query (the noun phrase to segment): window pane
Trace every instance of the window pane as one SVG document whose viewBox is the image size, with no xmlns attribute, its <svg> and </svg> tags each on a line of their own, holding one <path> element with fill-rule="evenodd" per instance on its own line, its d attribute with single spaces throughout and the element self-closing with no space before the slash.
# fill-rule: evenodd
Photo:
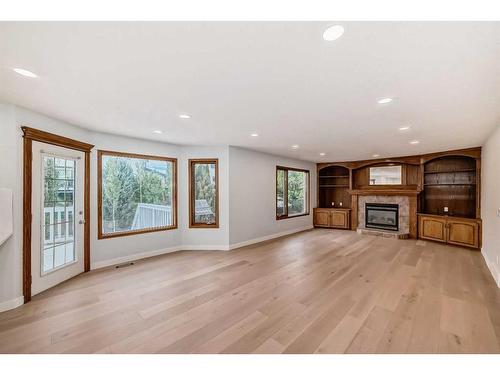
<svg viewBox="0 0 500 375">
<path fill-rule="evenodd" d="M 61 221 L 61 236 L 64 237 L 65 237 L 66 233 L 66 218 L 64 210 L 60 215 Z"/>
<path fill-rule="evenodd" d="M 53 229 L 53 233 L 54 239 L 57 243 L 58 240 L 60 240 L 59 235 L 59 224 L 55 224 L 51 226 Z M 58 214 L 59 214 L 56 210 L 54 213 L 54 222 L 57 223 L 58 221 Z"/>
<path fill-rule="evenodd" d="M 276 207 L 277 217 L 282 216 L 286 214 L 285 209 L 284 203 L 285 199 L 284 200 L 285 194 L 285 175 L 286 171 L 279 169 L 277 171 L 277 196 Z"/>
<path fill-rule="evenodd" d="M 53 261 L 53 256 L 54 248 L 52 247 L 48 247 L 50 248 L 45 248 L 43 251 L 43 272 L 46 272 L 54 268 Z"/>
<path fill-rule="evenodd" d="M 66 179 L 72 181 L 74 177 L 74 167 L 75 161 L 73 160 L 66 160 Z"/>
<path fill-rule="evenodd" d="M 63 180 L 55 180 L 56 188 L 56 201 L 60 202 L 64 202 L 65 198 L 66 188 L 66 180 L 62 179 Z"/>
<path fill-rule="evenodd" d="M 64 264 L 66 263 L 65 260 L 65 243 L 63 242 L 56 245 L 54 249 L 54 268 L 59 267 Z"/>
<path fill-rule="evenodd" d="M 174 162 L 169 160 L 144 159 L 135 157 L 102 154 L 102 230 L 103 234 L 110 234 L 138 230 L 170 227 L 175 224 L 173 214 L 175 209 L 173 200 L 174 188 Z"/>
<path fill-rule="evenodd" d="M 192 167 L 193 179 L 192 183 L 194 196 L 194 224 L 216 224 L 217 203 L 216 194 L 216 164 L 212 162 L 207 163 L 195 162 Z"/>
<path fill-rule="evenodd" d="M 64 219 L 66 204 L 65 202 L 58 202 L 55 204 L 54 213 L 54 224 L 60 223 L 65 220 Z"/>
<path fill-rule="evenodd" d="M 299 171 L 288 170 L 288 215 L 290 216 L 295 215 L 302 214 L 306 213 L 307 209 L 307 201 L 306 203 L 307 195 L 307 173 Z"/>
<path fill-rule="evenodd" d="M 72 241 L 68 242 L 67 242 L 65 246 L 65 252 L 66 260 L 65 258 L 66 263 L 69 263 L 75 261 L 74 242 Z"/>
<path fill-rule="evenodd" d="M 69 239 L 72 239 L 74 230 L 74 224 L 73 213 L 72 209 L 68 211 L 68 235 Z"/>
<path fill-rule="evenodd" d="M 44 234 L 44 240 L 45 242 L 50 241 L 51 238 L 49 237 L 51 236 L 50 231 L 50 221 L 51 213 L 46 211 L 44 213 L 44 223 L 45 227 Z"/>
<path fill-rule="evenodd" d="M 401 185 L 401 178 L 402 170 L 401 166 L 385 166 L 383 167 L 370 167 L 369 174 L 370 172 L 369 179 L 369 185 Z"/>
</svg>

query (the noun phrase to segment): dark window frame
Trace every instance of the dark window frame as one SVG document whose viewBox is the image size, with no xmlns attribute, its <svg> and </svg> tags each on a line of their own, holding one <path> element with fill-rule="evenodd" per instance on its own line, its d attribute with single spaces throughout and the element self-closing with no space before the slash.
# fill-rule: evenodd
<svg viewBox="0 0 500 375">
<path fill-rule="evenodd" d="M 276 184 L 275 189 L 275 208 L 276 220 L 280 220 L 299 217 L 310 215 L 310 198 L 311 194 L 310 183 L 310 172 L 309 170 L 297 168 L 280 166 L 276 166 L 275 181 Z M 306 205 L 306 211 L 305 213 L 290 215 L 288 213 L 288 171 L 304 172 L 307 176 Z M 278 173 L 280 170 L 285 172 L 285 176 L 283 196 L 283 208 L 284 214 L 280 216 L 278 213 Z"/>
<path fill-rule="evenodd" d="M 98 240 L 104 239 L 155 232 L 177 229 L 178 227 L 178 196 L 177 189 L 178 185 L 177 162 L 177 158 L 165 157 L 149 155 L 129 153 L 113 151 L 99 150 L 97 152 L 97 160 L 98 164 L 97 171 L 98 175 L 97 179 L 98 189 L 97 197 L 98 201 Z M 173 163 L 172 189 L 173 219 L 173 224 L 169 226 L 133 230 L 111 233 L 103 233 L 102 222 L 102 213 L 103 209 L 102 204 L 102 156 L 111 156 L 151 160 L 157 160 L 171 162 Z"/>
<path fill-rule="evenodd" d="M 189 228 L 210 228 L 215 229 L 219 228 L 219 181 L 218 158 L 199 158 L 195 159 L 189 159 L 188 161 L 189 195 Z M 197 164 L 214 164 L 215 166 L 215 222 L 210 224 L 204 223 L 199 223 L 195 221 L 195 194 L 194 190 L 195 186 L 194 181 L 194 174 L 195 168 L 193 167 Z"/>
</svg>

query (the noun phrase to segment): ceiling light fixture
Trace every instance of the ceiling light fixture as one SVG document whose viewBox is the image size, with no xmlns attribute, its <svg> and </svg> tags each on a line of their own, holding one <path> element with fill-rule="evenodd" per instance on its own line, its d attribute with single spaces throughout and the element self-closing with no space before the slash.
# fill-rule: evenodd
<svg viewBox="0 0 500 375">
<path fill-rule="evenodd" d="M 378 154 L 373 154 L 372 157 L 377 158 L 381 156 Z"/>
<path fill-rule="evenodd" d="M 402 126 L 404 127 L 400 127 L 399 130 L 401 131 L 405 131 L 410 130 L 410 126 Z"/>
<path fill-rule="evenodd" d="M 327 153 L 322 152 L 318 155 L 323 156 L 327 155 L 325 154 Z"/>
<path fill-rule="evenodd" d="M 249 135 L 253 136 L 251 137 L 258 137 L 258 133 L 253 133 Z"/>
<path fill-rule="evenodd" d="M 298 149 L 299 147 L 299 145 L 292 145 L 293 150 L 294 149 Z"/>
<path fill-rule="evenodd" d="M 181 114 L 180 113 L 179 118 L 184 119 L 190 119 L 191 117 L 190 115 L 186 114 Z"/>
<path fill-rule="evenodd" d="M 420 143 L 420 141 L 418 140 L 413 140 L 408 143 L 415 145 Z"/>
<path fill-rule="evenodd" d="M 14 71 L 19 74 L 30 78 L 36 78 L 39 76 L 34 73 L 28 70 L 23 69 L 19 68 L 13 68 Z"/>
<path fill-rule="evenodd" d="M 157 134 L 161 134 L 164 133 L 160 130 L 154 130 L 153 133 Z"/>
<path fill-rule="evenodd" d="M 343 35 L 344 31 L 344 27 L 340 25 L 336 25 L 329 27 L 324 31 L 323 35 L 323 39 L 327 41 L 333 41 L 339 38 Z"/>
<path fill-rule="evenodd" d="M 377 103 L 382 104 L 387 104 L 391 102 L 392 102 L 393 99 L 391 98 L 383 98 L 377 101 L 379 102 Z"/>
</svg>

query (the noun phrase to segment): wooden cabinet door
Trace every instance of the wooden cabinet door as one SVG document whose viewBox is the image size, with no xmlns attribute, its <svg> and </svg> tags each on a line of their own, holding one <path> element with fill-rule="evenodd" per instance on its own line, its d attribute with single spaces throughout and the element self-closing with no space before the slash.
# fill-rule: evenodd
<svg viewBox="0 0 500 375">
<path fill-rule="evenodd" d="M 419 237 L 425 239 L 433 240 L 442 242 L 446 242 L 446 218 L 440 218 L 423 216 L 419 216 Z"/>
<path fill-rule="evenodd" d="M 349 219 L 348 212 L 349 211 L 333 211 L 331 214 L 331 225 L 332 227 L 341 228 L 348 228 Z"/>
<path fill-rule="evenodd" d="M 314 225 L 317 226 L 322 226 L 326 227 L 330 226 L 330 212 L 328 211 L 322 211 L 318 210 L 314 212 Z"/>
<path fill-rule="evenodd" d="M 479 245 L 479 226 L 477 222 L 473 221 L 464 221 L 457 219 L 448 219 L 448 243 L 458 245 L 472 247 L 477 248 Z"/>
</svg>

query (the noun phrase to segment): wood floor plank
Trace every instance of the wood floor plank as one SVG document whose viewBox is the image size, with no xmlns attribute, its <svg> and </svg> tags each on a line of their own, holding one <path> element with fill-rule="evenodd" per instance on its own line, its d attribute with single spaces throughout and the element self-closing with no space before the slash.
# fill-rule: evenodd
<svg viewBox="0 0 500 375">
<path fill-rule="evenodd" d="M 394 313 L 378 306 L 375 306 L 365 320 L 362 327 L 358 331 L 353 339 L 345 351 L 347 353 L 362 353 L 366 354 L 371 353 L 376 353 L 377 348 L 379 343 L 382 338 L 387 326 L 391 320 Z"/>
<path fill-rule="evenodd" d="M 347 297 L 343 297 L 338 300 L 323 314 L 315 321 L 298 337 L 289 345 L 285 349 L 284 353 L 313 353 L 316 351 L 323 340 L 342 320 L 346 316 L 348 311 L 355 303 L 355 301 Z"/>
<path fill-rule="evenodd" d="M 352 231 L 316 229 L 225 252 L 215 251 L 181 251 L 137 261 L 125 268 L 110 267 L 80 275 L 34 297 L 31 303 L 0 314 L 0 353 L 345 353 L 500 353 L 500 293 L 480 253 L 473 250 L 420 240 L 401 240 L 358 234 Z"/>
</svg>

